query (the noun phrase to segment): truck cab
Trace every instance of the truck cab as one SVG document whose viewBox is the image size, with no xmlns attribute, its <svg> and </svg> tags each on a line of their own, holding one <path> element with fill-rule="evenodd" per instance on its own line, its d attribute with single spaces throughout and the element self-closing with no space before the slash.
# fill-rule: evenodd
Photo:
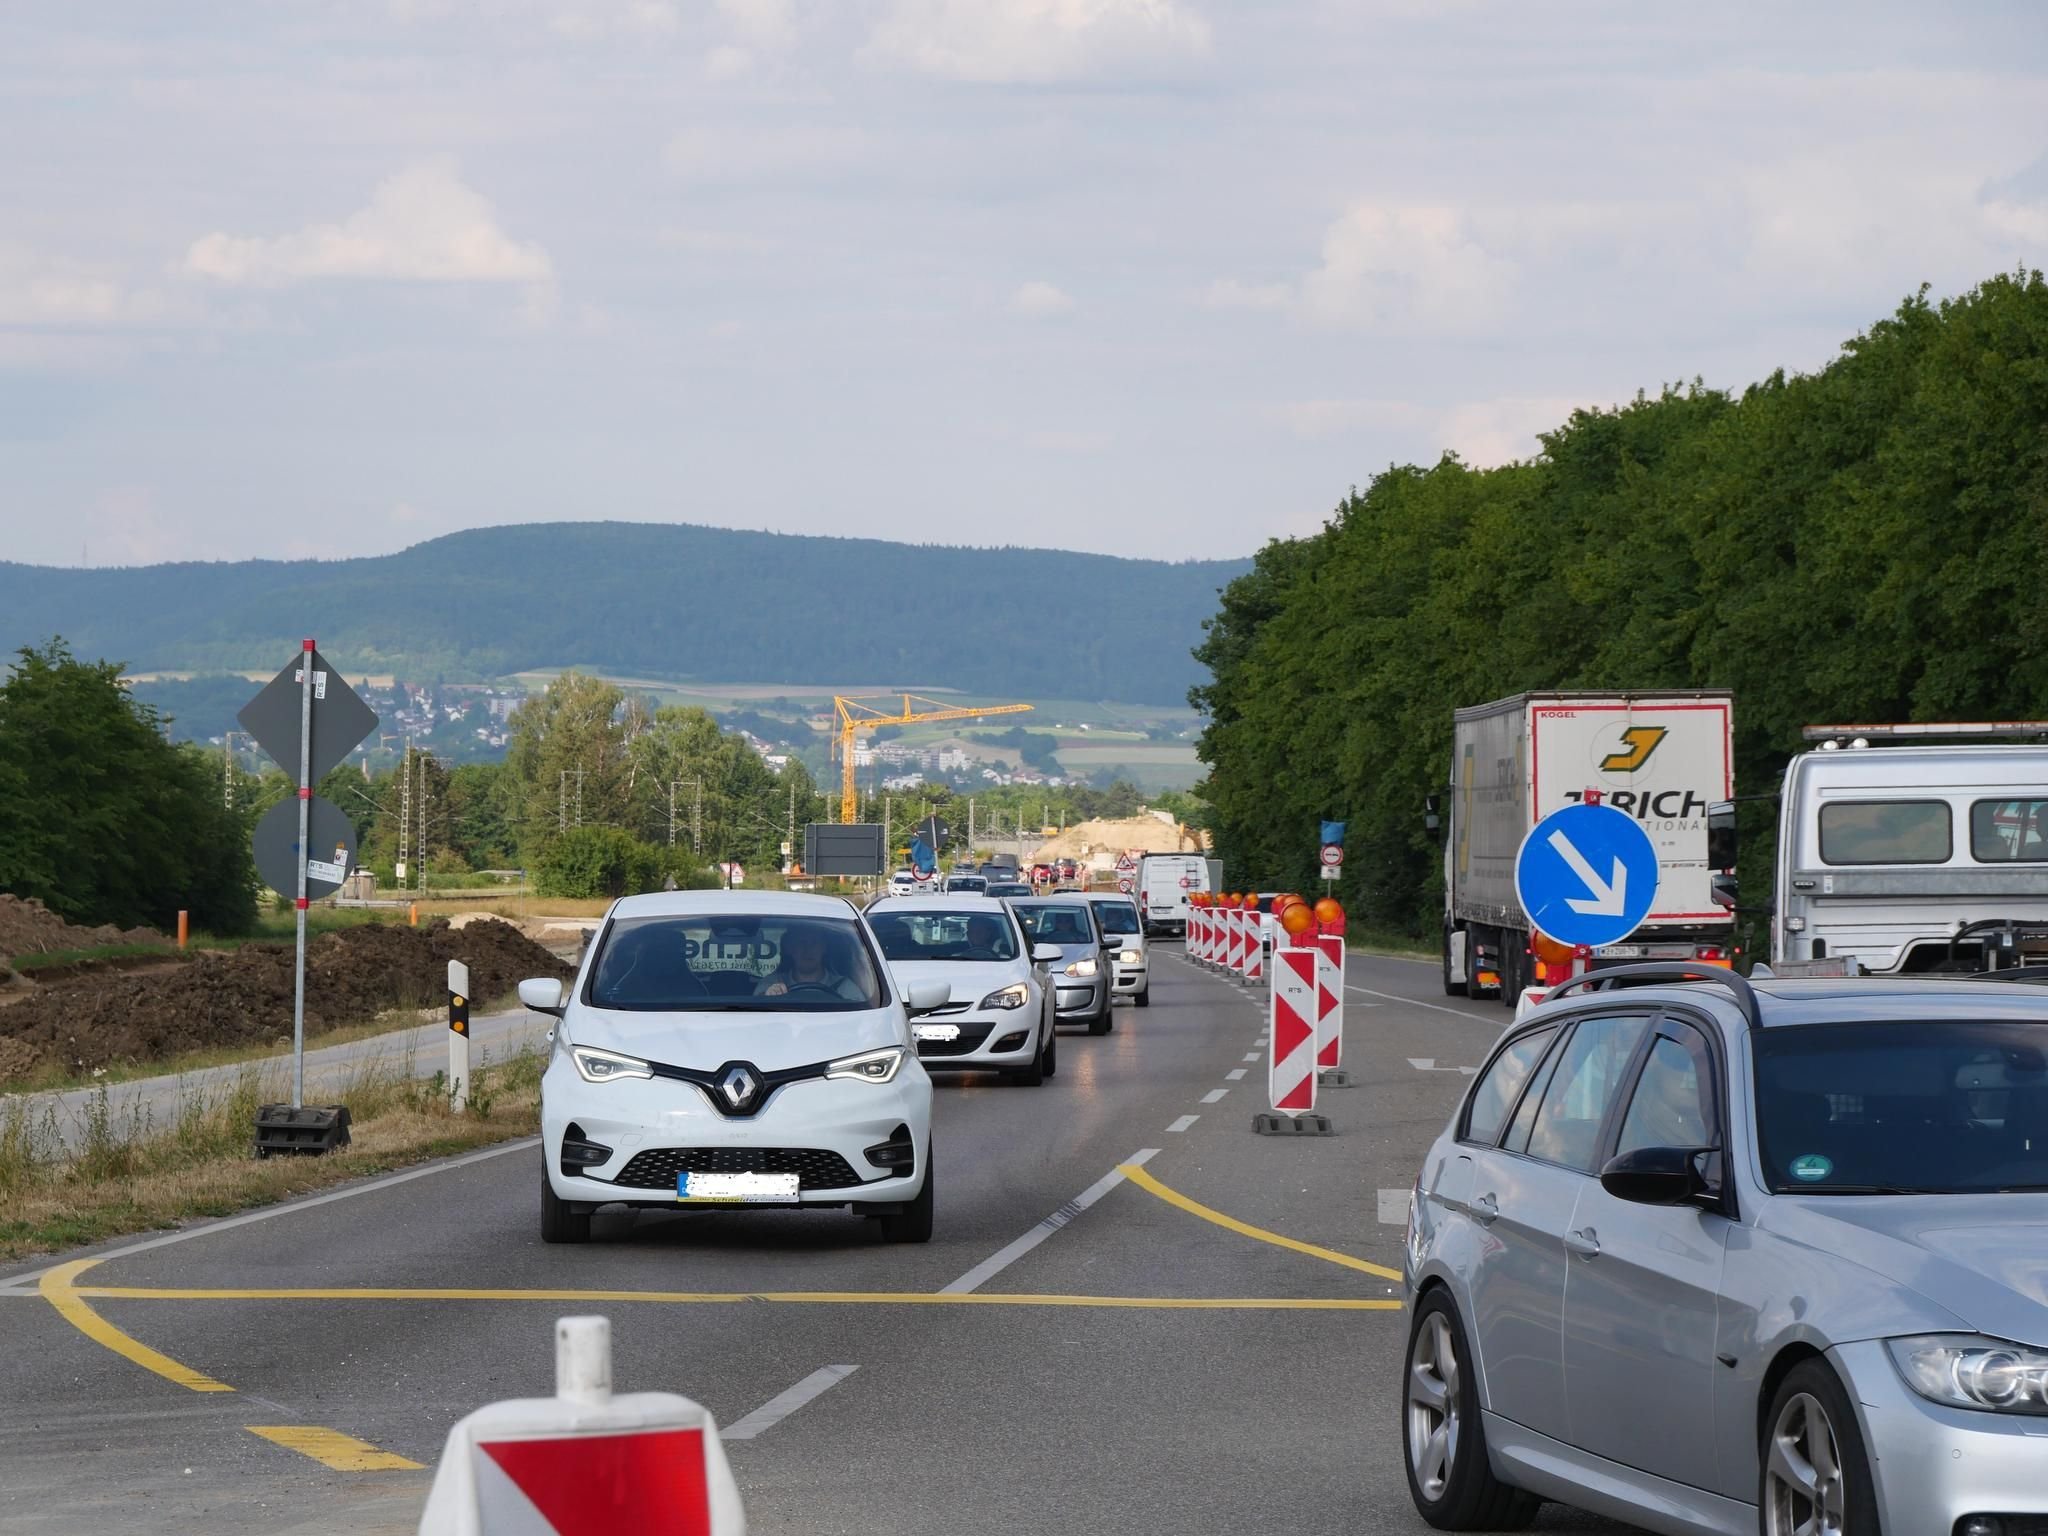
<svg viewBox="0 0 2048 1536">
<path fill-rule="evenodd" d="M 1834 961 L 1873 974 L 1983 971 L 2048 960 L 2048 742 L 1964 742 L 1939 736 L 2048 735 L 2048 723 L 1995 726 L 1808 727 L 1806 735 L 1820 744 L 1790 761 L 1781 796 L 1771 951 L 1773 967 Z"/>
</svg>

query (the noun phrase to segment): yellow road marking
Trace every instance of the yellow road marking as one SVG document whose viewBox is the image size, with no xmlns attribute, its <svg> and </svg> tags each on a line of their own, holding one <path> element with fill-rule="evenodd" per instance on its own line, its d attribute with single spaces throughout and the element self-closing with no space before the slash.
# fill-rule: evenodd
<svg viewBox="0 0 2048 1536">
<path fill-rule="evenodd" d="M 565 1303 L 731 1304 L 753 1302 L 776 1304 L 849 1304 L 967 1306 L 1028 1306 L 1143 1309 L 1236 1310 L 1397 1310 L 1401 1304 L 1396 1300 L 1327 1298 L 1168 1298 L 1045 1294 L 833 1292 L 735 1292 L 713 1293 L 558 1289 L 364 1288 L 173 1288 L 85 1287 L 76 1294 L 97 1299 L 133 1300 L 242 1301 L 272 1300 L 361 1301 L 542 1301 Z"/>
<path fill-rule="evenodd" d="M 423 1470 L 422 1464 L 383 1450 L 339 1431 L 317 1426 L 251 1426 L 244 1426 L 252 1433 L 281 1446 L 307 1456 L 334 1470 L 347 1471 Z"/>
<path fill-rule="evenodd" d="M 210 1393 L 235 1391 L 230 1386 L 183 1365 L 145 1345 L 108 1322 L 81 1299 L 81 1294 L 72 1283 L 76 1276 L 99 1261 L 81 1260 L 57 1266 L 41 1277 L 39 1291 L 70 1324 L 91 1339 L 145 1369 L 192 1391 Z"/>
<path fill-rule="evenodd" d="M 1248 1237 L 1358 1271 L 1396 1281 L 1404 1278 L 1399 1271 L 1345 1254 L 1294 1239 L 1245 1223 L 1199 1203 L 1159 1182 L 1137 1164 L 1121 1165 L 1120 1171 L 1134 1184 L 1166 1202 L 1216 1225 Z M 1398 1307 L 1398 1301 L 1384 1305 Z"/>
</svg>

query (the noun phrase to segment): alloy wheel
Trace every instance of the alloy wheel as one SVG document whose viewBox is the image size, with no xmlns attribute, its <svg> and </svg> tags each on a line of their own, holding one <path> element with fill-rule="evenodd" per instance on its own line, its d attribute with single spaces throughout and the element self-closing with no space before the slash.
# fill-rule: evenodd
<svg viewBox="0 0 2048 1536">
<path fill-rule="evenodd" d="M 1432 1503 L 1445 1498 L 1458 1449 L 1460 1375 L 1455 1343 L 1447 1318 L 1439 1311 L 1429 1315 L 1411 1345 L 1407 1398 L 1407 1448 L 1415 1481 L 1423 1497 Z"/>
<path fill-rule="evenodd" d="M 1811 1394 L 1797 1393 L 1787 1400 L 1772 1431 L 1768 1445 L 1765 1490 L 1766 1536 L 1840 1536 L 1844 1529 L 1845 1490 L 1837 1439 L 1824 1405 Z"/>
</svg>

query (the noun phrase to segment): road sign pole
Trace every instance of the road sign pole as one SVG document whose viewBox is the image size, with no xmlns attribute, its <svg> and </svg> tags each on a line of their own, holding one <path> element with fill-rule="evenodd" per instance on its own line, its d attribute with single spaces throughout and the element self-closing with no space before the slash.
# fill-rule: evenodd
<svg viewBox="0 0 2048 1536">
<path fill-rule="evenodd" d="M 295 861 L 297 869 L 296 892 L 295 977 L 293 1032 L 293 1109 L 304 1106 L 304 1027 L 307 932 L 307 868 L 311 788 L 310 776 L 312 716 L 314 689 L 314 641 L 309 638 L 302 642 L 300 747 L 298 769 L 298 843 Z"/>
</svg>

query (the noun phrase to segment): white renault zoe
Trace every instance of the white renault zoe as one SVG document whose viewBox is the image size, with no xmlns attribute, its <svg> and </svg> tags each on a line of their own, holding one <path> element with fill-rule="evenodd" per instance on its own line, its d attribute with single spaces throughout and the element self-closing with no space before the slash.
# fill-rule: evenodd
<svg viewBox="0 0 2048 1536">
<path fill-rule="evenodd" d="M 858 913 L 841 898 L 806 894 L 699 891 L 632 896 L 615 902 L 569 991 L 552 978 L 521 983 L 522 1003 L 559 1019 L 542 1085 L 542 1238 L 549 1242 L 585 1242 L 598 1207 L 844 1207 L 879 1219 L 887 1241 L 924 1242 L 932 1232 L 931 1085 L 911 1041 L 910 1014 L 946 1001 L 944 987 L 897 988 Z"/>
</svg>

